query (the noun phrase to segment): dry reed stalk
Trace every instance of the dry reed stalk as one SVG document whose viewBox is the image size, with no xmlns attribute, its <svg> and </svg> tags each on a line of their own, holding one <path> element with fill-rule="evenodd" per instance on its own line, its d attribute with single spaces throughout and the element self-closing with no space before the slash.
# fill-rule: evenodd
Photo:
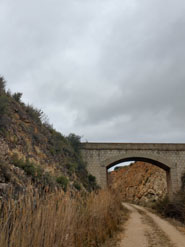
<svg viewBox="0 0 185 247">
<path fill-rule="evenodd" d="M 38 194 L 30 193 L 22 198 L 17 202 L 9 200 L 1 206 L 0 233 L 0 247 L 88 247 L 99 246 L 116 229 L 119 223 L 120 213 L 120 202 L 118 197 L 114 194 L 107 190 L 92 193 L 85 198 L 79 194 L 72 198 L 69 193 L 64 194 L 60 192 L 47 195 L 43 198 L 40 198 Z"/>
</svg>

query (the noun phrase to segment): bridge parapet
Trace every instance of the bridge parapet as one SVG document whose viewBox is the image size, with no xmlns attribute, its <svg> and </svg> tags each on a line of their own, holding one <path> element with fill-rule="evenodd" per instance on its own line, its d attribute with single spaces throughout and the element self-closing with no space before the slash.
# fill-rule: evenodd
<svg viewBox="0 0 185 247">
<path fill-rule="evenodd" d="M 185 144 L 177 143 L 179 144 L 171 143 L 130 143 L 103 143 L 87 142 L 83 142 L 85 143 L 81 143 L 81 149 L 98 150 L 150 150 L 169 151 L 185 151 Z"/>
</svg>

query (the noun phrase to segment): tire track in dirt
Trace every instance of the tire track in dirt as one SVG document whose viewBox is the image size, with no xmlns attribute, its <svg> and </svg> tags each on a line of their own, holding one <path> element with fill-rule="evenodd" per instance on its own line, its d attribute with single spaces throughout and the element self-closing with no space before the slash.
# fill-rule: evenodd
<svg viewBox="0 0 185 247">
<path fill-rule="evenodd" d="M 145 208 L 138 206 L 133 206 L 139 210 L 141 210 L 146 216 L 150 218 L 150 219 L 153 223 L 152 224 L 158 225 L 157 226 L 167 237 L 175 247 L 185 247 L 185 236 L 172 225 L 169 222 L 150 212 Z"/>
<path fill-rule="evenodd" d="M 130 217 L 128 221 L 125 226 L 125 230 L 121 237 L 122 240 L 121 241 L 119 245 L 119 247 L 148 247 L 148 243 L 147 238 L 145 234 L 146 228 L 144 224 L 142 222 L 142 215 L 138 212 L 139 211 L 132 206 L 133 205 L 125 204 L 126 203 L 122 204 L 131 212 Z"/>
<path fill-rule="evenodd" d="M 149 211 L 142 207 L 126 203 L 123 203 L 124 206 L 131 211 L 130 218 L 125 226 L 126 230 L 122 235 L 122 239 L 118 247 L 176 247 L 185 247 L 185 236 L 182 234 L 173 226 L 168 222 L 162 219 L 156 215 L 149 212 Z"/>
<path fill-rule="evenodd" d="M 138 210 L 138 211 L 142 216 L 142 222 L 148 226 L 145 231 L 145 234 L 147 238 L 148 242 L 148 247 L 168 247 L 175 247 L 175 246 L 168 237 L 165 232 L 160 229 L 160 228 L 153 219 L 146 214 L 146 212 L 142 211 L 143 210 L 136 208 L 138 207 L 132 206 Z"/>
</svg>

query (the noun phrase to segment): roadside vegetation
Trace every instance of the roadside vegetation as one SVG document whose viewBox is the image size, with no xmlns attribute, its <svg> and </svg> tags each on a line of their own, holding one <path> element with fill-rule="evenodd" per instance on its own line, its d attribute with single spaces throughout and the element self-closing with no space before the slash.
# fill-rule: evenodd
<svg viewBox="0 0 185 247">
<path fill-rule="evenodd" d="M 153 207 L 153 208 L 163 216 L 168 218 L 172 218 L 177 220 L 185 224 L 185 173 L 184 173 L 181 179 L 182 181 L 182 186 L 180 191 L 176 193 L 173 199 L 171 200 L 170 201 L 168 197 L 166 197 L 162 200 L 156 203 Z"/>
<path fill-rule="evenodd" d="M 79 193 L 72 197 L 71 197 L 70 193 L 55 192 L 57 193 L 47 194 L 41 197 L 36 193 L 31 192 L 18 200 L 17 201 L 9 199 L 9 200 L 0 204 L 0 246 L 5 247 L 42 247 L 40 246 L 49 247 L 94 247 L 100 246 L 107 238 L 112 237 L 113 233 L 117 230 L 121 221 L 121 216 L 122 210 L 121 201 L 118 195 L 107 190 L 101 190 L 98 192 L 93 192 L 88 195 L 83 196 Z"/>
</svg>

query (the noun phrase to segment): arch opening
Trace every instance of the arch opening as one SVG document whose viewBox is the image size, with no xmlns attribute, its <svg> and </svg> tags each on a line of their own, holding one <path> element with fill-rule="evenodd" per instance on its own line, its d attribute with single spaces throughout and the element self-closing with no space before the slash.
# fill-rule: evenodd
<svg viewBox="0 0 185 247">
<path fill-rule="evenodd" d="M 126 162 L 134 162 L 139 161 L 149 163 L 154 165 L 166 171 L 167 173 L 170 169 L 170 167 L 163 163 L 159 161 L 153 159 L 142 157 L 138 157 L 132 156 L 134 157 L 130 157 L 119 159 L 107 165 L 106 164 L 106 168 L 107 170 L 112 167 L 119 164 Z"/>
</svg>

